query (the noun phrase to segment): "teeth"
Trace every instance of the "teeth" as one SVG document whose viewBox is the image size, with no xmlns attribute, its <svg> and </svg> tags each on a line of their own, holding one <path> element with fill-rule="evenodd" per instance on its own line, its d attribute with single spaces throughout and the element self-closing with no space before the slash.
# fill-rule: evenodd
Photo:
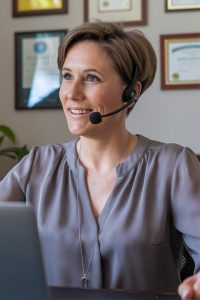
<svg viewBox="0 0 200 300">
<path fill-rule="evenodd" d="M 87 114 L 91 112 L 91 110 L 83 109 L 84 110 L 76 109 L 72 109 L 70 110 L 72 114 L 77 114 L 75 115 L 83 114 Z"/>
</svg>

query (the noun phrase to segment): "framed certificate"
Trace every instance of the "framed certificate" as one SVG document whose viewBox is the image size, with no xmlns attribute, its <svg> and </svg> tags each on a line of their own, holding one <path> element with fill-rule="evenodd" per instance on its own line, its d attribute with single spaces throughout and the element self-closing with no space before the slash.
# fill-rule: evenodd
<svg viewBox="0 0 200 300">
<path fill-rule="evenodd" d="M 57 66 L 57 51 L 61 40 L 64 36 L 67 30 L 56 30 L 52 31 L 16 32 L 15 35 L 15 109 L 42 109 L 61 108 L 58 92 L 59 92 L 60 82 L 60 73 Z"/>
<path fill-rule="evenodd" d="M 166 10 L 167 12 L 172 11 L 178 11 L 195 10 L 199 10 L 200 8 L 200 0 L 165 0 L 166 2 Z"/>
<path fill-rule="evenodd" d="M 13 17 L 32 16 L 36 16 L 54 14 L 58 14 L 67 13 L 68 4 L 68 0 L 12 0 L 13 2 Z"/>
<path fill-rule="evenodd" d="M 185 34 L 176 34 L 162 35 L 160 36 L 161 58 L 161 89 L 200 89 L 200 33 L 187 33 Z"/>
<path fill-rule="evenodd" d="M 108 21 L 120 23 L 126 26 L 138 26 L 147 24 L 147 0 L 84 0 L 84 18 L 85 22 L 95 19 L 98 19 L 104 21 Z"/>
</svg>

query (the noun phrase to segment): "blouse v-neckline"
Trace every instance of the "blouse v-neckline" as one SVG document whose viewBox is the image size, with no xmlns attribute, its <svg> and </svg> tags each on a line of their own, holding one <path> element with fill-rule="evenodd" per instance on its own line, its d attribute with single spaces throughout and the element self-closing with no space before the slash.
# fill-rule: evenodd
<svg viewBox="0 0 200 300">
<path fill-rule="evenodd" d="M 138 136 L 138 144 L 134 150 L 123 162 L 119 163 L 116 167 L 116 179 L 113 186 L 111 191 L 98 217 L 95 217 L 90 200 L 90 199 L 85 180 L 85 170 L 78 160 L 78 155 L 76 149 L 76 145 L 79 139 L 79 138 L 74 139 L 71 144 L 71 150 L 70 152 L 72 155 L 68 161 L 69 166 L 75 173 L 76 178 L 79 183 L 79 200 L 82 207 L 83 219 L 88 219 L 90 223 L 90 227 L 91 226 L 97 225 L 97 232 L 102 230 L 108 220 L 113 208 L 114 204 L 112 195 L 114 192 L 120 180 L 120 178 L 124 176 L 137 165 L 137 163 L 144 153 L 149 143 L 148 139 L 142 136 Z M 91 215 L 88 218 L 88 212 Z M 76 177 L 79 176 L 79 178 Z"/>
<path fill-rule="evenodd" d="M 118 182 L 119 178 L 117 175 L 112 188 L 112 189 L 101 211 L 97 217 L 95 217 L 92 207 L 89 194 L 86 183 L 85 178 L 85 170 L 83 166 L 79 163 L 79 170 L 78 174 L 79 178 L 80 192 L 79 198 L 83 206 L 87 206 L 87 210 L 86 208 L 87 214 L 89 210 L 90 212 L 90 214 L 97 224 L 98 228 L 98 230 L 102 231 L 103 227 L 105 224 L 112 210 L 113 203 L 112 199 L 112 195 Z M 83 202 L 84 200 L 84 204 Z"/>
</svg>

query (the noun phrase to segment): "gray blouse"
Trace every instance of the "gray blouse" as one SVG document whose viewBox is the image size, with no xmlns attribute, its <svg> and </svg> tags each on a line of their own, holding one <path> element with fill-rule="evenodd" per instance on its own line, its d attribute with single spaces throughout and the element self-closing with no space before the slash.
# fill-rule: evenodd
<svg viewBox="0 0 200 300">
<path fill-rule="evenodd" d="M 195 155 L 190 149 L 174 144 L 166 144 L 150 140 L 139 135 L 139 142 L 136 149 L 124 162 L 117 166 L 117 178 L 113 189 L 98 219 L 94 218 L 85 181 L 84 168 L 78 163 L 76 148 L 77 139 L 61 145 L 50 145 L 39 147 L 34 147 L 28 155 L 10 171 L 0 183 L 0 201 L 25 201 L 34 207 L 36 215 L 47 279 L 48 284 L 52 286 L 62 286 L 81 287 L 81 279 L 83 275 L 79 238 L 82 242 L 83 258 L 85 272 L 88 268 L 89 287 L 96 288 L 109 288 L 143 290 L 176 291 L 179 281 L 179 275 L 178 268 L 182 238 L 195 262 L 195 272 L 200 269 L 200 164 Z M 77 182 L 79 182 L 79 198 L 77 202 Z M 80 223 L 80 237 L 79 234 L 79 221 Z"/>
</svg>

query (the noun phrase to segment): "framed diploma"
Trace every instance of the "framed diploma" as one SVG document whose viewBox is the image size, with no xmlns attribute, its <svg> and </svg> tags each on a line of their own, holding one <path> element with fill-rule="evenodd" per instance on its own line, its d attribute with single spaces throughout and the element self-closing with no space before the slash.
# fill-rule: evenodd
<svg viewBox="0 0 200 300">
<path fill-rule="evenodd" d="M 200 8 L 200 0 L 165 0 L 166 2 L 166 6 L 165 4 L 166 10 L 167 12 L 172 11 L 178 11 L 195 10 L 199 10 Z"/>
<path fill-rule="evenodd" d="M 108 21 L 120 23 L 126 26 L 138 26 L 147 24 L 147 0 L 84 0 L 84 18 L 85 22 L 95 19 L 98 19 L 104 21 Z"/>
<path fill-rule="evenodd" d="M 161 60 L 161 89 L 200 89 L 200 33 L 188 33 L 186 34 L 178 34 L 160 35 Z"/>
<path fill-rule="evenodd" d="M 58 14 L 67 13 L 68 5 L 68 0 L 12 0 L 13 2 L 13 17 L 32 16 L 46 15 L 53 14 Z"/>
<path fill-rule="evenodd" d="M 60 80 L 60 73 L 57 66 L 57 51 L 61 40 L 64 36 L 67 30 L 56 30 L 52 31 L 16 32 L 15 35 L 15 109 L 42 109 L 61 108 L 58 92 L 59 92 Z"/>
</svg>

